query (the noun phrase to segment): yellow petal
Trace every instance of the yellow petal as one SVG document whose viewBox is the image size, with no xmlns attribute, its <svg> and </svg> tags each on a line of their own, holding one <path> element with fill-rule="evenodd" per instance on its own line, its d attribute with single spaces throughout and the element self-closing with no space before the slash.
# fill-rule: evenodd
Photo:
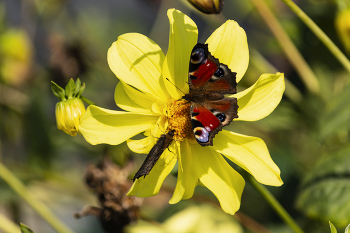
<svg viewBox="0 0 350 233">
<path fill-rule="evenodd" d="M 211 149 L 211 147 L 202 147 L 198 145 L 195 145 L 195 151 L 196 165 L 195 169 L 197 173 L 201 174 L 200 179 L 201 183 L 209 189 L 216 196 L 220 203 L 221 207 L 225 212 L 233 215 L 239 209 L 240 205 L 241 196 L 244 188 L 245 182 L 241 175 L 232 168 L 225 160 L 222 155 Z"/>
<path fill-rule="evenodd" d="M 138 140 L 130 140 L 132 139 L 127 140 L 128 147 L 129 147 L 132 152 L 139 153 L 148 154 L 149 152 L 155 144 L 160 137 L 161 135 L 165 133 L 165 128 L 167 127 L 164 127 L 167 122 L 167 118 L 165 116 L 161 116 L 158 120 L 155 127 L 151 129 L 149 135 L 148 133 L 148 137 Z"/>
<path fill-rule="evenodd" d="M 275 74 L 265 74 L 261 75 L 257 82 L 252 86 L 244 91 L 243 91 L 230 97 L 235 97 L 239 100 L 237 102 L 239 107 L 238 110 L 238 118 L 234 119 L 240 121 L 255 121 L 263 118 L 270 114 L 277 106 L 280 102 L 285 89 L 284 74 L 282 73 Z"/>
<path fill-rule="evenodd" d="M 155 113 L 152 110 L 152 104 L 157 101 L 157 99 L 138 90 L 121 81 L 117 84 L 117 85 L 114 96 L 116 104 L 121 108 L 127 111 L 134 112 L 151 114 Z"/>
<path fill-rule="evenodd" d="M 138 140 L 130 140 L 132 139 L 127 140 L 127 144 L 131 151 L 135 152 L 136 153 L 140 153 L 144 154 L 149 152 L 155 144 L 156 140 L 153 136 L 148 136 L 148 137 Z"/>
<path fill-rule="evenodd" d="M 178 155 L 179 159 L 178 168 L 178 177 L 176 187 L 174 191 L 173 195 L 169 202 L 170 204 L 174 204 L 178 202 L 183 199 L 187 199 L 191 198 L 193 194 L 199 178 L 193 168 L 196 166 L 194 159 L 194 155 L 192 149 L 194 144 L 190 144 L 187 139 L 181 142 L 178 142 L 180 146 Z"/>
<path fill-rule="evenodd" d="M 101 108 L 93 105 L 90 105 L 87 109 L 85 114 L 81 120 L 79 130 L 85 138 L 89 143 L 94 145 L 104 143 L 108 144 L 115 145 L 119 144 L 132 137 L 144 131 L 155 127 L 155 125 L 159 117 L 151 115 L 110 110 Z"/>
<path fill-rule="evenodd" d="M 190 54 L 193 48 L 197 42 L 198 32 L 196 24 L 186 15 L 179 11 L 174 9 L 169 9 L 167 14 L 169 19 L 170 26 L 169 41 L 168 51 L 163 65 L 163 76 L 165 85 L 167 89 L 171 96 L 175 99 L 180 99 L 184 94 L 176 88 L 178 88 L 184 92 L 184 93 L 188 93 L 189 89 L 187 82 L 188 82 L 188 75 Z M 166 80 L 167 77 L 170 81 Z"/>
<path fill-rule="evenodd" d="M 191 145 L 187 140 L 181 143 L 181 165 L 183 169 L 179 168 L 177 185 L 170 203 L 172 204 L 176 203 L 182 199 L 187 199 L 192 197 L 195 187 L 198 183 L 198 180 L 205 186 L 213 192 L 218 199 L 223 210 L 228 213 L 233 214 L 239 209 L 241 196 L 245 183 L 243 178 L 235 171 L 229 165 L 219 153 L 207 147 L 203 147 L 196 143 Z"/>
<path fill-rule="evenodd" d="M 260 138 L 247 136 L 235 133 L 228 131 L 224 130 L 214 137 L 214 143 L 213 149 L 223 154 L 232 161 L 241 167 L 254 176 L 257 181 L 263 184 L 274 186 L 279 186 L 283 184 L 283 183 L 280 177 L 280 170 L 271 158 L 265 143 Z"/>
<path fill-rule="evenodd" d="M 143 35 L 136 33 L 128 33 L 120 36 L 116 42 L 114 42 L 108 51 L 108 62 L 111 69 L 120 80 L 140 90 L 145 93 L 148 93 L 159 99 L 168 99 L 169 95 L 166 91 L 161 74 L 164 58 L 164 54 L 159 46 L 154 41 Z"/>
<path fill-rule="evenodd" d="M 174 142 L 169 146 L 169 150 L 165 150 L 159 159 L 150 172 L 146 177 L 141 177 L 135 181 L 128 194 L 126 195 L 131 196 L 146 197 L 156 195 L 159 191 L 164 180 L 172 170 L 176 163 L 177 159 L 175 155 L 176 151 L 175 143 Z"/>
<path fill-rule="evenodd" d="M 238 23 L 232 20 L 228 20 L 221 26 L 213 32 L 206 42 L 208 45 L 209 50 L 213 56 L 217 58 L 221 63 L 225 64 L 230 68 L 232 72 L 237 72 L 236 78 L 238 83 L 244 75 L 247 69 L 249 61 L 249 53 L 246 34 L 244 30 L 238 25 Z"/>
</svg>

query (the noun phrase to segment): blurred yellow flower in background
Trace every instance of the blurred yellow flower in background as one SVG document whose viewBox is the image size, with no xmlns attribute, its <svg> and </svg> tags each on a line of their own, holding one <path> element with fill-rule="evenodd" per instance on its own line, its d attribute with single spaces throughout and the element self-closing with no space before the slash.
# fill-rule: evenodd
<svg viewBox="0 0 350 233">
<path fill-rule="evenodd" d="M 174 107 L 173 102 L 182 98 L 183 94 L 178 88 L 188 94 L 189 88 L 187 84 L 190 54 L 197 42 L 198 32 L 196 24 L 187 16 L 181 12 L 174 9 L 169 9 L 168 14 L 170 25 L 169 46 L 166 56 L 157 44 L 146 36 L 136 33 L 130 33 L 122 35 L 112 45 L 108 52 L 108 62 L 111 69 L 120 81 L 116 87 L 115 96 L 116 105 L 127 111 L 114 111 L 91 105 L 88 108 L 80 123 L 79 130 L 89 143 L 94 144 L 106 143 L 115 146 L 127 140 L 129 148 L 136 153 L 148 153 L 154 145 L 157 139 L 162 133 L 168 131 L 169 121 L 168 109 Z M 205 186 L 214 193 L 224 211 L 233 215 L 239 208 L 241 197 L 245 183 L 243 178 L 227 163 L 222 154 L 254 176 L 259 183 L 275 186 L 283 185 L 280 175 L 280 170 L 272 160 L 265 144 L 260 138 L 247 136 L 224 130 L 215 136 L 212 147 L 202 147 L 189 136 L 174 141 L 162 155 L 148 176 L 140 178 L 134 183 L 128 195 L 135 195 L 141 197 L 157 195 L 164 180 L 178 161 L 178 177 L 176 187 L 170 203 L 176 203 L 183 199 L 191 198 L 197 185 Z M 242 92 L 230 96 L 238 99 L 238 118 L 233 121 L 255 121 L 263 118 L 271 113 L 280 102 L 285 88 L 283 73 L 275 74 L 262 74 L 254 85 Z M 249 58 L 248 46 L 245 31 L 234 21 L 228 20 L 211 35 L 206 42 L 212 55 L 228 66 L 232 71 L 237 73 L 237 82 L 243 77 L 248 66 Z M 129 139 L 143 132 L 146 137 L 140 140 Z"/>
<path fill-rule="evenodd" d="M 29 76 L 29 72 L 32 64 L 33 50 L 32 45 L 30 39 L 25 31 L 20 29 L 9 29 L 2 33 L 1 32 L 0 39 L 0 76 L 4 82 L 12 85 L 17 86 L 23 83 Z"/>
<path fill-rule="evenodd" d="M 224 1 L 222 0 L 187 0 L 191 5 L 199 11 L 206 14 L 219 14 L 222 10 L 224 5 Z"/>
<path fill-rule="evenodd" d="M 215 208 L 210 206 L 201 205 L 199 206 L 191 206 L 185 209 L 178 212 L 167 219 L 164 223 L 155 225 L 151 223 L 140 221 L 137 224 L 129 226 L 125 229 L 127 233 L 172 233 L 213 233 L 211 232 L 220 233 L 244 233 L 243 229 L 237 221 L 231 217 L 225 214 L 221 211 Z"/>
<path fill-rule="evenodd" d="M 335 22 L 335 27 L 342 43 L 348 53 L 350 52 L 350 6 L 342 10 L 337 14 Z"/>
</svg>

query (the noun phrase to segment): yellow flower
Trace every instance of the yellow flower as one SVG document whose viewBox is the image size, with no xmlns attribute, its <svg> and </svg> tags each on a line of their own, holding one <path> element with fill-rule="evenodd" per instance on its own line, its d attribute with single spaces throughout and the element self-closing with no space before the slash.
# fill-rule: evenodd
<svg viewBox="0 0 350 233">
<path fill-rule="evenodd" d="M 0 66 L 0 76 L 4 82 L 12 85 L 19 86 L 25 82 L 30 75 L 30 71 L 32 63 L 31 62 L 33 54 L 33 50 L 31 42 L 29 37 L 24 30 L 18 29 L 8 29 L 0 35 L 0 57 L 1 61 Z"/>
<path fill-rule="evenodd" d="M 340 38 L 347 52 L 350 52 L 350 6 L 346 8 L 338 13 L 335 22 L 335 24 L 338 35 Z"/>
<path fill-rule="evenodd" d="M 81 121 L 79 129 L 82 134 L 89 143 L 94 144 L 106 143 L 116 145 L 126 141 L 131 150 L 138 153 L 148 153 L 155 143 L 160 134 L 168 130 L 169 120 L 176 121 L 174 117 L 169 117 L 167 109 L 174 109 L 183 95 L 176 87 L 188 94 L 189 88 L 187 84 L 190 54 L 192 49 L 197 42 L 198 31 L 196 25 L 189 17 L 174 9 L 169 9 L 168 14 L 170 25 L 170 34 L 168 52 L 166 57 L 157 44 L 145 36 L 135 33 L 122 34 L 112 45 L 108 52 L 108 64 L 120 81 L 116 87 L 115 96 L 116 105 L 127 111 L 113 111 L 94 106 L 89 106 Z M 218 199 L 223 210 L 228 213 L 233 214 L 239 209 L 241 196 L 245 183 L 243 178 L 227 163 L 222 154 L 254 176 L 260 183 L 275 186 L 283 185 L 280 175 L 280 170 L 272 160 L 264 142 L 259 138 L 242 135 L 224 129 L 216 135 L 213 141 L 213 146 L 205 147 L 200 146 L 189 134 L 184 138 L 178 137 L 161 156 L 149 174 L 135 181 L 128 195 L 135 195 L 141 197 L 153 196 L 157 194 L 164 180 L 178 161 L 178 176 L 176 188 L 169 203 L 176 203 L 183 199 L 191 198 L 197 185 L 202 185 L 211 190 Z M 256 121 L 270 114 L 276 107 L 281 100 L 284 89 L 284 74 L 276 74 L 263 74 L 253 86 L 240 93 L 230 96 L 238 99 L 238 120 L 245 121 Z M 247 41 L 245 32 L 235 21 L 229 20 L 220 27 L 210 36 L 206 42 L 212 55 L 228 66 L 232 71 L 237 73 L 237 82 L 243 77 L 248 65 L 249 57 Z M 140 140 L 131 140 L 130 138 L 142 132 L 148 137 Z M 188 119 L 190 116 L 181 116 Z M 167 77 L 173 84 L 166 80 Z M 178 121 L 183 120 L 180 116 Z"/>
<path fill-rule="evenodd" d="M 226 232 L 235 233 L 242 233 L 244 232 L 238 221 L 234 219 L 230 216 L 224 213 L 215 207 L 203 205 L 197 206 L 190 206 L 174 214 L 168 218 L 162 223 L 156 225 L 149 222 L 142 221 L 138 221 L 136 224 L 132 224 L 126 227 L 125 232 L 130 233 L 143 233 L 147 232 L 158 233 L 189 233 L 218 232 L 222 233 Z"/>
</svg>

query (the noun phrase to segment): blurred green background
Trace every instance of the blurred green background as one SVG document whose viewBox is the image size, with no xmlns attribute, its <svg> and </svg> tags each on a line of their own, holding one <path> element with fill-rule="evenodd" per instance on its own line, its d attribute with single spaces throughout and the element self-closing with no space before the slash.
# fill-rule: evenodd
<svg viewBox="0 0 350 233">
<path fill-rule="evenodd" d="M 252 85 L 262 73 L 283 72 L 291 84 L 286 89 L 294 88 L 295 92 L 283 98 L 276 110 L 268 117 L 257 122 L 235 122 L 227 127 L 232 131 L 262 138 L 266 143 L 273 159 L 280 169 L 284 186 L 268 188 L 306 232 L 329 232 L 328 221 L 343 229 L 350 221 L 350 140 L 349 136 L 350 122 L 350 96 L 349 75 L 346 71 L 311 31 L 279 0 L 266 1 L 315 74 L 320 84 L 320 95 L 310 93 L 257 11 L 251 1 L 227 0 L 221 15 L 205 15 L 195 11 L 186 1 L 173 0 L 1 0 L 0 8 L 0 160 L 27 185 L 37 198 L 45 202 L 54 213 L 75 232 L 104 232 L 97 218 L 92 216 L 76 219 L 72 216 L 86 205 L 99 206 L 98 198 L 88 188 L 83 178 L 88 165 L 98 163 L 107 154 L 114 163 L 123 166 L 130 157 L 136 162 L 132 174 L 138 169 L 145 156 L 132 153 L 124 143 L 117 146 L 100 145 L 92 146 L 86 142 L 82 136 L 72 137 L 57 129 L 54 110 L 57 100 L 50 90 L 50 80 L 64 87 L 71 78 L 80 78 L 86 85 L 84 95 L 103 108 L 118 109 L 114 102 L 114 90 L 118 81 L 107 65 L 107 50 L 120 34 L 131 32 L 138 32 L 149 37 L 167 51 L 169 28 L 166 12 L 170 7 L 180 10 L 195 20 L 199 30 L 199 42 L 204 42 L 213 31 L 227 19 L 233 19 L 246 30 L 251 56 L 248 70 L 238 87 L 240 91 Z M 167 204 L 177 179 L 175 170 L 165 181 L 161 192 L 155 197 L 146 198 L 141 208 L 141 215 L 160 223 L 171 225 L 169 219 L 177 213 L 179 224 L 197 221 L 185 214 L 201 213 L 213 222 L 214 230 L 227 223 L 232 232 L 293 232 L 275 213 L 261 196 L 247 183 L 242 196 L 242 207 L 235 217 L 210 210 L 209 202 L 217 206 L 217 201 L 209 190 L 198 187 L 194 198 L 172 205 Z M 0 179 L 0 213 L 17 222 L 23 222 L 35 232 L 56 232 Z M 335 28 L 335 18 L 339 10 L 335 0 L 300 0 L 296 2 L 345 53 Z M 143 222 L 138 226 L 129 228 L 129 232 L 145 232 L 150 223 Z M 170 232 L 163 229 L 158 231 L 150 227 L 151 232 Z M 202 220 L 198 227 L 208 220 Z"/>
</svg>

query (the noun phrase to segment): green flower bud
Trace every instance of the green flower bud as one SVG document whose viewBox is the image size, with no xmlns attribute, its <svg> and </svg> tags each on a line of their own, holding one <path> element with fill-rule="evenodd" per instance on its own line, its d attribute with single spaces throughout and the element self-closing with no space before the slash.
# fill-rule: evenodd
<svg viewBox="0 0 350 233">
<path fill-rule="evenodd" d="M 339 12 L 336 18 L 335 23 L 336 29 L 338 33 L 338 35 L 345 48 L 348 53 L 350 53 L 350 6 L 345 9 Z"/>
<path fill-rule="evenodd" d="M 207 14 L 218 14 L 222 11 L 224 3 L 224 1 L 222 0 L 187 0 L 191 5 L 201 12 Z"/>
<path fill-rule="evenodd" d="M 56 105 L 55 111 L 56 115 L 57 128 L 72 136 L 76 136 L 79 131 L 80 120 L 85 113 L 85 107 L 83 102 L 80 97 L 85 88 L 85 83 L 81 84 L 80 80 L 77 79 L 76 83 L 71 79 L 68 83 L 64 89 L 60 87 L 55 83 L 51 82 L 51 86 L 53 93 L 60 101 Z"/>
</svg>

